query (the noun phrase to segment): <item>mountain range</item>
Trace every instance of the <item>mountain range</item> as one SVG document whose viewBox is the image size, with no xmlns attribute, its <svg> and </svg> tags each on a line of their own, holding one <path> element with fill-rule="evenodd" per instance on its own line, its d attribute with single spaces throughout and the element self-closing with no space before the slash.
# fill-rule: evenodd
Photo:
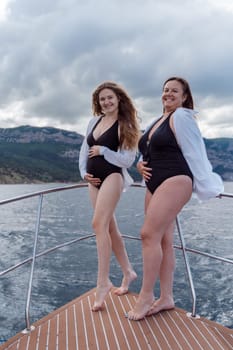
<svg viewBox="0 0 233 350">
<path fill-rule="evenodd" d="M 52 127 L 33 127 L 29 125 L 12 128 L 0 128 L 0 183 L 4 184 L 11 183 L 29 183 L 52 182 L 79 182 L 81 179 L 78 167 L 78 161 L 80 148 L 83 140 L 83 135 L 75 132 L 59 129 Z M 216 138 L 214 139 L 204 139 L 206 145 L 208 156 L 215 171 L 220 174 L 225 181 L 233 181 L 233 138 Z M 135 181 L 140 181 L 140 177 L 136 169 L 136 161 L 129 171 Z"/>
</svg>

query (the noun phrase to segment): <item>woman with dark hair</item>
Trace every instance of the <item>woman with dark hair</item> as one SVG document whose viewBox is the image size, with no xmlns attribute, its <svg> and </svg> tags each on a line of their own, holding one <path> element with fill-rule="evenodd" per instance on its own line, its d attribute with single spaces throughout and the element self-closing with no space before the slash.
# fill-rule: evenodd
<svg viewBox="0 0 233 350">
<path fill-rule="evenodd" d="M 146 316 L 157 313 L 162 310 L 174 308 L 173 289 L 173 277 L 175 266 L 175 256 L 173 246 L 173 238 L 174 226 L 176 217 L 191 197 L 193 191 L 202 201 L 217 196 L 223 191 L 223 184 L 221 178 L 213 171 L 207 156 L 204 142 L 196 122 L 191 91 L 188 83 L 185 79 L 178 77 L 171 77 L 164 82 L 162 95 L 163 115 L 157 119 L 147 128 L 139 141 L 139 149 L 142 154 L 142 159 L 138 162 L 137 167 L 146 184 L 145 207 L 145 217 L 141 232 L 143 256 L 143 278 L 141 290 L 135 306 L 127 315 L 130 320 L 139 320 Z M 160 298 L 154 301 L 154 287 L 158 277 L 160 281 Z"/>
<path fill-rule="evenodd" d="M 138 141 L 140 133 L 137 118 L 137 113 L 131 99 L 123 88 L 114 82 L 104 82 L 95 89 L 92 98 L 92 104 L 94 117 L 90 120 L 85 138 L 80 151 L 79 164 L 80 171 L 82 178 L 88 182 L 90 198 L 94 209 L 92 225 L 96 235 L 97 250 L 98 258 L 98 268 L 97 287 L 95 300 L 92 310 L 97 311 L 101 309 L 105 298 L 112 286 L 109 275 L 111 252 L 113 251 L 123 271 L 123 278 L 121 287 L 115 290 L 116 295 L 121 295 L 127 293 L 130 284 L 137 276 L 129 261 L 123 240 L 118 228 L 114 212 L 123 190 L 134 182 L 126 170 L 134 163 L 136 154 Z"/>
</svg>

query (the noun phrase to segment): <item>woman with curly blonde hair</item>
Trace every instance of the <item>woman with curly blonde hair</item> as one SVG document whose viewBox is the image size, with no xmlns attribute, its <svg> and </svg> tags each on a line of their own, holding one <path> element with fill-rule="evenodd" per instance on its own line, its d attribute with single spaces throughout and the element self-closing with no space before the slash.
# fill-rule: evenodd
<svg viewBox="0 0 233 350">
<path fill-rule="evenodd" d="M 134 183 L 127 170 L 134 162 L 136 154 L 138 141 L 140 134 L 136 110 L 131 99 L 123 88 L 116 83 L 108 81 L 103 83 L 97 87 L 93 93 L 92 100 L 92 105 L 94 117 L 91 119 L 87 128 L 87 132 L 80 151 L 79 163 L 80 173 L 83 179 L 88 182 L 90 198 L 94 209 L 92 224 L 96 237 L 98 260 L 98 270 L 96 296 L 92 310 L 97 311 L 102 308 L 105 298 L 108 293 L 113 286 L 109 277 L 110 261 L 112 249 L 122 269 L 123 275 L 122 285 L 114 291 L 118 296 L 127 293 L 130 284 L 137 276 L 129 261 L 123 240 L 118 228 L 114 212 L 123 190 Z"/>
</svg>

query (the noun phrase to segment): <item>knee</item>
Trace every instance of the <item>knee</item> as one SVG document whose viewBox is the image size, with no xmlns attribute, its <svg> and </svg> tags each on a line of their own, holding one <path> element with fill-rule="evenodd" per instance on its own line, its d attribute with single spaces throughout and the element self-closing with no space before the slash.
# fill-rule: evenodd
<svg viewBox="0 0 233 350">
<path fill-rule="evenodd" d="M 110 222 L 109 227 L 109 232 L 111 236 L 120 236 L 121 238 L 121 234 L 119 230 L 116 225 L 115 225 Z"/>
<path fill-rule="evenodd" d="M 142 244 L 145 245 L 153 245 L 153 246 L 157 245 L 161 245 L 162 237 L 163 237 L 163 233 L 161 230 L 157 229 L 154 228 L 153 231 L 150 227 L 146 226 L 143 226 L 141 230 L 140 236 L 142 241 Z"/>
<path fill-rule="evenodd" d="M 161 243 L 163 251 L 173 251 L 174 247 L 173 249 L 173 235 L 168 237 L 167 238 L 165 234 L 165 238 L 164 236 Z"/>
<path fill-rule="evenodd" d="M 141 230 L 140 235 L 142 242 L 145 243 L 150 242 L 152 239 L 152 233 L 147 228 L 143 226 Z"/>
<path fill-rule="evenodd" d="M 103 229 L 103 225 L 99 219 L 94 217 L 92 221 L 92 227 L 95 232 L 98 231 L 102 230 Z"/>
<path fill-rule="evenodd" d="M 168 250 L 173 250 L 173 242 L 170 240 L 162 240 L 162 243 L 161 243 L 163 250 L 170 251 Z"/>
</svg>

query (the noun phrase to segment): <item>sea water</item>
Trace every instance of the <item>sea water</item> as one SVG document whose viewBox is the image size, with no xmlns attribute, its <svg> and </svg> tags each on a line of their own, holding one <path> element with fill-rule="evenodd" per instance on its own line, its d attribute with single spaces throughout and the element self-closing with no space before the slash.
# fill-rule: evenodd
<svg viewBox="0 0 233 350">
<path fill-rule="evenodd" d="M 44 315 L 92 288 L 96 286 L 97 260 L 95 238 L 91 238 L 53 252 L 36 260 L 30 308 L 30 320 L 32 324 Z M 226 258 L 233 259 L 233 229 L 232 225 L 233 203 L 233 198 L 212 199 L 206 202 L 199 203 L 194 197 L 185 207 L 180 215 L 181 225 L 187 247 Z M 48 194 L 43 199 L 37 252 L 41 252 L 54 246 L 93 233 L 91 226 L 92 211 L 87 187 Z M 225 263 L 191 253 L 188 253 L 197 300 L 196 310 L 198 314 L 233 329 L 233 265 Z M 1 234 L 0 255 L 0 272 L 11 266 L 32 256 L 38 206 L 38 196 L 25 200 L 0 206 L 0 230 Z M 0 278 L 0 339 L 5 339 L 25 328 L 25 321 L 24 317 L 30 269 L 30 264 L 25 264 L 19 268 Z M 143 210 L 145 189 L 133 187 L 123 194 L 117 207 L 116 214 L 119 227 L 122 234 L 139 238 L 144 216 Z M 176 306 L 192 312 L 192 297 L 183 258 L 182 250 L 176 249 L 176 269 L 174 279 L 174 294 Z M 127 250 L 131 261 L 138 275 L 137 280 L 132 283 L 131 290 L 139 293 L 142 277 L 142 265 L 141 244 L 140 240 L 125 239 Z M 41 184 L 39 185 L 0 185 L 0 200 L 60 186 L 62 184 Z M 111 259 L 111 279 L 114 285 L 120 285 L 122 276 L 121 271 L 114 257 Z M 233 193 L 233 183 L 229 182 L 225 184 L 225 193 Z M 174 241 L 175 246 L 181 244 L 176 231 Z M 159 283 L 155 289 L 155 296 L 159 296 Z"/>
</svg>

